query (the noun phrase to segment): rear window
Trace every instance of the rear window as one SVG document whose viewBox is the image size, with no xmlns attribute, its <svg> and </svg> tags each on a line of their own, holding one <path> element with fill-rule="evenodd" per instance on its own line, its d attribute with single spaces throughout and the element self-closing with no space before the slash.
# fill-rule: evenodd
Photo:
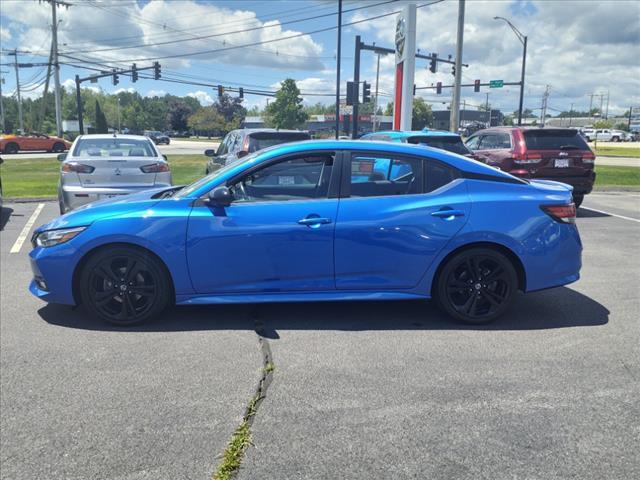
<svg viewBox="0 0 640 480">
<path fill-rule="evenodd" d="M 266 132 L 262 133 L 255 133 L 250 135 L 249 153 L 269 147 L 284 143 L 306 140 L 310 140 L 310 134 L 303 132 L 292 132 L 286 133 L 282 132 Z"/>
<path fill-rule="evenodd" d="M 583 137 L 575 130 L 540 130 L 532 130 L 524 131 L 524 138 L 527 149 L 534 150 L 552 150 L 569 149 L 590 150 Z"/>
<path fill-rule="evenodd" d="M 452 136 L 435 137 L 423 136 L 413 136 L 408 138 L 407 137 L 407 142 L 413 144 L 424 144 L 434 148 L 445 150 L 454 153 L 462 155 L 466 155 L 470 153 L 469 149 L 465 146 L 460 137 Z"/>
<path fill-rule="evenodd" d="M 139 157 L 156 157 L 156 153 L 149 140 L 126 139 L 118 138 L 80 138 L 74 148 L 73 156 L 78 157 Z"/>
</svg>

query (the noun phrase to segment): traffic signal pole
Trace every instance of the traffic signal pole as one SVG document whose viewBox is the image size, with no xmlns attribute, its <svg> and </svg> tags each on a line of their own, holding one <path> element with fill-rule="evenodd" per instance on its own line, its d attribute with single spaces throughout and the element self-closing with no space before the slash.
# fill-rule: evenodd
<svg viewBox="0 0 640 480">
<path fill-rule="evenodd" d="M 465 10 L 465 0 L 459 0 L 458 7 L 457 43 L 456 48 L 456 58 L 454 84 L 451 108 L 450 123 L 449 130 L 456 133 L 458 132 L 460 103 L 462 69 L 461 64 L 463 49 L 464 16 Z"/>
<path fill-rule="evenodd" d="M 354 73 L 353 88 L 353 116 L 352 138 L 357 140 L 358 136 L 358 126 L 359 100 L 360 102 L 359 93 L 360 65 L 361 37 L 358 34 L 355 41 Z"/>
</svg>

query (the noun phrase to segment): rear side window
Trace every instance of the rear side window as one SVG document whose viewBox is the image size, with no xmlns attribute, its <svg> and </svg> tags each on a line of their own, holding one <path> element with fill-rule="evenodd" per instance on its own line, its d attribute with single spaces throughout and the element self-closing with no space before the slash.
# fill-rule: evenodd
<svg viewBox="0 0 640 480">
<path fill-rule="evenodd" d="M 407 139 L 408 143 L 415 144 L 425 144 L 431 147 L 440 149 L 461 155 L 465 155 L 470 153 L 469 149 L 464 145 L 460 137 L 454 136 L 431 137 L 425 136 L 414 136 Z"/>
<path fill-rule="evenodd" d="M 352 157 L 350 166 L 351 170 L 350 193 L 352 197 L 392 196 L 421 193 L 422 163 L 421 159 L 416 159 L 407 157 L 397 158 L 391 156 L 373 155 L 357 155 Z"/>
<path fill-rule="evenodd" d="M 258 133 L 254 133 L 250 135 L 249 149 L 249 153 L 269 147 L 284 143 L 306 140 L 310 140 L 310 135 L 305 132 L 262 132 Z"/>
<path fill-rule="evenodd" d="M 506 133 L 491 133 L 483 136 L 479 146 L 479 150 L 500 149 L 507 149 L 511 148 L 510 135 Z"/>
<path fill-rule="evenodd" d="M 117 138 L 96 138 L 86 137 L 78 140 L 73 152 L 73 156 L 78 157 L 111 157 L 115 156 L 122 157 L 156 157 L 156 152 L 149 140 L 144 140 Z"/>
<path fill-rule="evenodd" d="M 551 130 L 542 129 L 538 130 L 527 130 L 523 133 L 527 149 L 532 150 L 549 150 L 570 149 L 589 150 L 587 144 L 582 136 L 575 130 Z"/>
<path fill-rule="evenodd" d="M 427 161 L 425 167 L 425 193 L 428 193 L 448 184 L 458 177 L 458 175 L 456 171 L 446 165 L 433 161 Z"/>
</svg>

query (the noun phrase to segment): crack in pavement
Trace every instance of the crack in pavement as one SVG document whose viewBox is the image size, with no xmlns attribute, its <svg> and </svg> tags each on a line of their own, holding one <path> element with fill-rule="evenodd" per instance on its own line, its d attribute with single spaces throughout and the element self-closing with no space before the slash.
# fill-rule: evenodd
<svg viewBox="0 0 640 480">
<path fill-rule="evenodd" d="M 256 389 L 247 406 L 241 422 L 234 432 L 221 456 L 223 460 L 212 475 L 212 480 L 226 480 L 234 478 L 239 471 L 247 449 L 251 443 L 251 428 L 260 405 L 266 397 L 266 393 L 273 379 L 273 373 L 275 366 L 268 338 L 278 338 L 276 332 L 267 332 L 258 311 L 258 306 L 252 306 L 249 313 L 249 318 L 254 320 L 254 328 L 260 346 L 262 357 L 262 363 L 261 374 Z"/>
</svg>

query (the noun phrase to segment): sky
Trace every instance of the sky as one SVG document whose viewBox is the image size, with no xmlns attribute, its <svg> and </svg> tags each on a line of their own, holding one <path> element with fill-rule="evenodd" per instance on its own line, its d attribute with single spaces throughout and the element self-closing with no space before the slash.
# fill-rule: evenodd
<svg viewBox="0 0 640 480">
<path fill-rule="evenodd" d="M 107 78 L 86 86 L 112 93 L 121 89 L 134 90 L 145 96 L 170 94 L 195 96 L 204 104 L 210 104 L 218 93 L 208 83 L 274 91 L 284 78 L 295 78 L 307 104 L 335 102 L 337 35 L 337 0 L 262 1 L 146 0 L 66 0 L 71 6 L 58 8 L 61 78 L 64 87 L 72 88 L 75 75 L 91 75 L 89 68 L 149 66 L 156 60 L 162 65 L 162 78 L 208 84 L 196 85 L 142 79 L 135 83 L 123 76 L 116 87 Z M 588 110 L 592 94 L 608 94 L 610 114 L 622 113 L 631 106 L 640 106 L 640 2 L 633 0 L 570 1 L 542 0 L 466 0 L 463 61 L 470 66 L 463 69 L 463 83 L 501 79 L 505 81 L 519 81 L 523 46 L 505 22 L 493 18 L 497 16 L 508 18 L 528 39 L 527 70 L 524 107 L 539 113 L 544 90 L 549 86 L 548 112 L 553 115 L 565 110 Z M 20 63 L 46 62 L 51 44 L 51 5 L 37 0 L 0 0 L 0 43 L 3 52 L 18 48 Z M 379 16 L 400 10 L 407 1 L 343 0 L 343 24 L 359 22 L 342 28 L 342 92 L 345 80 L 352 79 L 355 35 L 360 35 L 365 43 L 394 48 L 395 15 Z M 458 0 L 418 1 L 417 44 L 420 53 L 435 53 L 444 58 L 455 54 Z M 509 113 L 517 109 L 519 86 L 494 89 L 483 87 L 479 93 L 464 87 L 461 99 L 472 108 L 489 101 L 491 106 Z M 436 74 L 429 72 L 426 60 L 416 60 L 416 86 L 452 83 L 451 67 L 441 64 Z M 380 58 L 379 98 L 382 106 L 392 98 L 394 59 L 390 54 Z M 39 97 L 46 67 L 20 68 L 20 82 L 25 96 Z M 15 93 L 14 56 L 0 55 L 3 96 Z M 418 90 L 418 94 L 439 110 L 447 107 L 451 99 L 451 91 Z M 363 51 L 360 77 L 375 86 L 377 55 Z M 266 97 L 246 95 L 245 106 L 264 106 Z M 599 106 L 601 96 L 595 96 L 593 106 Z"/>
</svg>

